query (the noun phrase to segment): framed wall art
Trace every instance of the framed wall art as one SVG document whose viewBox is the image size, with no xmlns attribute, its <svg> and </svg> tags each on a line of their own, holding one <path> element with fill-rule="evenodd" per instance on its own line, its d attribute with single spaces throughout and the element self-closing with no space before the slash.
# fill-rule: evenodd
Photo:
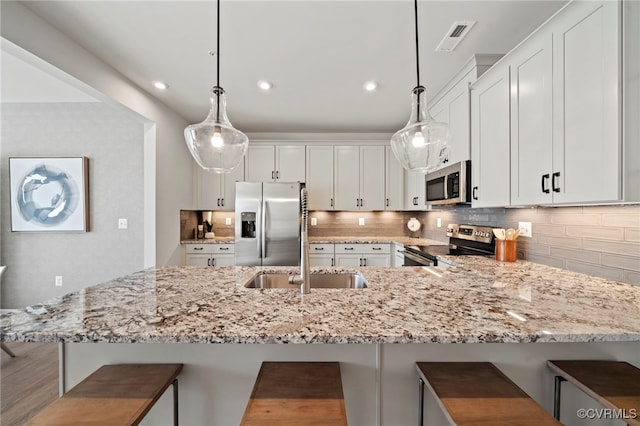
<svg viewBox="0 0 640 426">
<path fill-rule="evenodd" d="M 9 157 L 11 224 L 12 231 L 49 232 L 89 232 L 88 157 Z"/>
</svg>

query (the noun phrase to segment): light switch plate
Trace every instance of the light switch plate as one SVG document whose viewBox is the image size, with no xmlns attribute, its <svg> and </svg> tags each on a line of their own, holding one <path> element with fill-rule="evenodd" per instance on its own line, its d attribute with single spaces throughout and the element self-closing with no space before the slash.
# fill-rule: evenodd
<svg viewBox="0 0 640 426">
<path fill-rule="evenodd" d="M 359 218 L 359 221 L 358 222 L 360 226 L 364 226 L 365 224 L 365 218 Z"/>
<path fill-rule="evenodd" d="M 128 220 L 125 218 L 120 218 L 118 221 L 118 229 L 127 229 L 128 227 Z"/>
<path fill-rule="evenodd" d="M 226 217 L 225 220 L 225 225 L 231 225 L 231 217 Z"/>
<path fill-rule="evenodd" d="M 441 218 L 437 218 L 436 221 L 436 225 L 439 229 L 442 225 L 442 222 Z"/>
<path fill-rule="evenodd" d="M 312 226 L 316 226 L 317 224 L 317 218 L 313 217 L 311 219 L 311 224 Z"/>
<path fill-rule="evenodd" d="M 55 276 L 55 286 L 59 287 L 63 285 L 63 276 Z"/>
<path fill-rule="evenodd" d="M 532 236 L 532 223 L 530 222 L 519 222 L 520 236 L 523 237 L 527 237 L 531 238 Z"/>
</svg>

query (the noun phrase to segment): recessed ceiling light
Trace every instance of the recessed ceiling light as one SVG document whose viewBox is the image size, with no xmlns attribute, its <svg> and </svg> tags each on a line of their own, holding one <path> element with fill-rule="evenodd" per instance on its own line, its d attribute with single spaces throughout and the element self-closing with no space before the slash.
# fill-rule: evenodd
<svg viewBox="0 0 640 426">
<path fill-rule="evenodd" d="M 261 90 L 266 91 L 270 90 L 273 86 L 273 84 L 269 82 L 264 80 L 261 80 L 256 83 Z"/>
<path fill-rule="evenodd" d="M 154 83 L 153 81 L 153 86 L 157 89 L 161 90 L 165 90 L 169 88 L 169 86 L 168 84 L 161 81 L 155 81 Z"/>
<path fill-rule="evenodd" d="M 367 81 L 369 82 L 365 82 L 363 86 L 366 91 L 368 92 L 372 92 L 376 90 L 378 86 L 378 84 L 374 81 Z"/>
</svg>

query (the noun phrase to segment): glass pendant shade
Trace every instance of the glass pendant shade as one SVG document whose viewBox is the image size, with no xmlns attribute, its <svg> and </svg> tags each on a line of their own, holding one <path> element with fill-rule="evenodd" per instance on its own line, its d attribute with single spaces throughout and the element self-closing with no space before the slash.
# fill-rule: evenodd
<svg viewBox="0 0 640 426">
<path fill-rule="evenodd" d="M 234 128 L 229 121 L 226 111 L 226 95 L 223 89 L 214 85 L 211 96 L 211 110 L 203 122 L 188 126 L 184 132 L 186 142 L 193 157 L 200 167 L 205 170 L 217 173 L 229 173 L 241 163 L 249 145 L 249 139 L 244 133 Z"/>
<path fill-rule="evenodd" d="M 412 96 L 412 110 L 410 118 L 406 126 L 394 134 L 391 139 L 391 144 L 394 154 L 403 167 L 407 170 L 425 173 L 433 171 L 448 161 L 448 156 L 450 135 L 449 126 L 445 123 L 435 121 L 430 115 L 427 109 L 426 91 L 423 86 L 418 86 L 413 89 Z"/>
</svg>

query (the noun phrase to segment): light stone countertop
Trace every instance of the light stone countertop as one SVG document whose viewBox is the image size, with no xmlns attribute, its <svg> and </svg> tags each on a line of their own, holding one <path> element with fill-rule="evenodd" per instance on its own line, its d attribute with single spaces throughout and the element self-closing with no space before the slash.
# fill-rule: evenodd
<svg viewBox="0 0 640 426">
<path fill-rule="evenodd" d="M 3 311 L 0 315 L 1 337 L 3 341 L 71 342 L 255 343 L 423 343 L 640 341 L 640 288 L 521 260 L 513 263 L 500 263 L 489 257 L 457 256 L 458 266 L 444 269 L 415 267 L 374 267 L 358 268 L 370 287 L 363 289 L 314 289 L 302 300 L 298 289 L 248 289 L 243 285 L 260 271 L 293 271 L 291 267 L 160 267 L 145 270 L 21 310 Z M 312 272 L 345 271 L 337 268 L 312 268 Z"/>
<path fill-rule="evenodd" d="M 396 243 L 404 245 L 445 245 L 448 243 L 425 238 L 417 238 L 400 236 L 392 237 L 367 237 L 345 236 L 339 237 L 309 237 L 309 243 L 342 243 L 346 244 L 363 243 L 372 243 L 376 244 L 383 243 Z M 235 243 L 234 237 L 216 237 L 212 239 L 194 239 L 182 240 L 180 244 L 203 244 L 226 243 Z"/>
</svg>

